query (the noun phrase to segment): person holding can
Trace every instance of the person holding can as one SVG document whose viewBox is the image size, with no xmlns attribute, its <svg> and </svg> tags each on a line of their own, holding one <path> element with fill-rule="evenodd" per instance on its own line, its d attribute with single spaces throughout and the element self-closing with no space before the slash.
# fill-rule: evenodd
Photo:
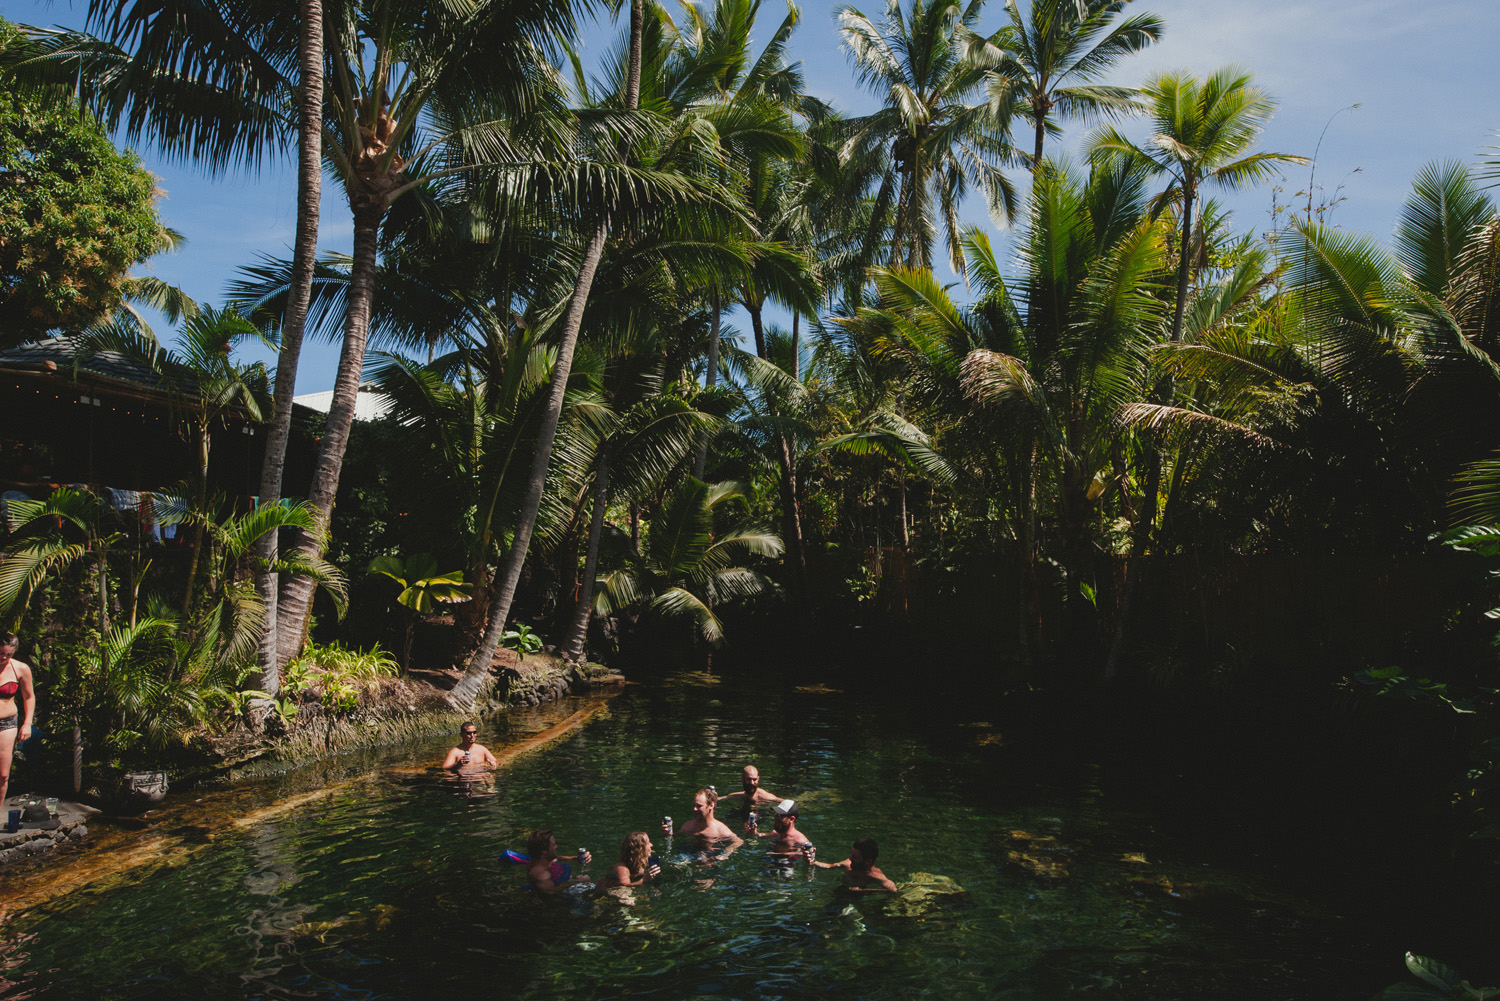
<svg viewBox="0 0 1500 1001">
<path fill-rule="evenodd" d="M 656 857 L 652 853 L 653 846 L 647 833 L 642 830 L 629 833 L 622 842 L 617 864 L 611 868 L 609 875 L 612 882 L 619 886 L 638 886 L 660 875 L 661 870 Z"/>
<path fill-rule="evenodd" d="M 810 841 L 796 826 L 799 814 L 795 800 L 781 800 L 774 809 L 774 829 L 768 832 L 750 831 L 757 838 L 773 838 L 768 854 L 792 858 L 805 852 Z"/>
<path fill-rule="evenodd" d="M 550 829 L 539 829 L 532 832 L 528 839 L 528 852 L 529 858 L 527 876 L 532 887 L 541 892 L 552 894 L 572 885 L 592 885 L 591 881 L 585 873 L 574 877 L 571 867 L 561 860 L 570 859 L 578 862 L 580 866 L 586 866 L 591 860 L 590 854 L 582 848 L 576 856 L 560 856 L 554 834 Z"/>
<path fill-rule="evenodd" d="M 442 766 L 442 769 L 461 773 L 495 768 L 499 765 L 492 753 L 484 746 L 476 742 L 477 725 L 469 720 L 461 723 L 459 743 L 449 751 Z"/>
<path fill-rule="evenodd" d="M 727 855 L 744 843 L 728 826 L 714 817 L 718 799 L 717 793 L 709 786 L 698 790 L 693 797 L 693 816 L 677 828 L 677 832 L 687 836 L 697 836 L 708 842 L 729 842 Z M 670 817 L 662 824 L 664 834 L 670 837 Z"/>
</svg>

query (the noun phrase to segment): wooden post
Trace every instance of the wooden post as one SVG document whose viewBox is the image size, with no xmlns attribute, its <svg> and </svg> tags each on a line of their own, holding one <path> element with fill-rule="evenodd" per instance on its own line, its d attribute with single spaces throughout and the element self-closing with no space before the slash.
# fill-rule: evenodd
<svg viewBox="0 0 1500 1001">
<path fill-rule="evenodd" d="M 83 748 L 80 725 L 75 724 L 72 731 L 73 751 L 73 789 L 76 795 L 81 791 L 82 773 L 82 756 Z"/>
</svg>

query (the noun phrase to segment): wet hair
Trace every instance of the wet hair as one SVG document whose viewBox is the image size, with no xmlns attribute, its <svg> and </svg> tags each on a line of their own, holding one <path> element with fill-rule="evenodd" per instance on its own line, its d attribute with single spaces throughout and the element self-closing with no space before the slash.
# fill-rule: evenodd
<svg viewBox="0 0 1500 1001">
<path fill-rule="evenodd" d="M 646 875 L 649 865 L 649 835 L 643 831 L 633 831 L 621 841 L 618 863 L 626 867 L 635 881 Z"/>
<path fill-rule="evenodd" d="M 853 848 L 859 852 L 862 857 L 867 863 L 872 865 L 878 857 L 879 849 L 875 839 L 868 837 L 857 839 L 853 844 Z"/>
<path fill-rule="evenodd" d="M 716 807 L 719 797 L 715 789 L 705 787 L 698 789 L 694 796 L 701 795 L 705 797 L 708 807 L 712 810 Z"/>
<path fill-rule="evenodd" d="M 19 648 L 19 639 L 16 634 L 8 632 L 0 632 L 0 647 Z"/>
<path fill-rule="evenodd" d="M 527 845 L 528 853 L 534 862 L 550 848 L 551 848 L 555 840 L 553 832 L 549 829 L 536 829 L 529 835 Z"/>
<path fill-rule="evenodd" d="M 477 724 L 470 720 L 466 720 L 460 724 L 459 732 L 461 736 L 464 730 L 473 727 L 477 732 Z"/>
</svg>

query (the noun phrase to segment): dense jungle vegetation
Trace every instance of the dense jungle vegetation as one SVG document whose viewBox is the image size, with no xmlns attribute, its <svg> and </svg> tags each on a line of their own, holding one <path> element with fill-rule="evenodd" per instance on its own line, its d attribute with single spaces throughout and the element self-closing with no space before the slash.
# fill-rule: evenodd
<svg viewBox="0 0 1500 1001">
<path fill-rule="evenodd" d="M 375 678 L 405 663 L 463 667 L 451 700 L 471 705 L 500 645 L 551 644 L 569 658 L 637 659 L 667 651 L 702 664 L 723 641 L 773 655 L 778 643 L 841 645 L 901 670 L 931 659 L 961 683 L 1130 706 L 1143 730 L 1174 719 L 1186 756 L 1227 716 L 1340 732 L 1386 776 L 1420 776 L 1402 806 L 1443 818 L 1451 837 L 1497 836 L 1496 561 L 1500 544 L 1500 245 L 1495 163 L 1434 162 L 1415 177 L 1390 241 L 1340 229 L 1334 204 L 1295 199 L 1267 233 L 1239 228 L 1215 193 L 1270 185 L 1305 157 L 1260 146 L 1276 103 L 1244 69 L 1158 74 L 1131 88 L 1100 83 L 1169 27 L 1128 0 L 895 0 L 872 16 L 849 4 L 836 12 L 854 74 L 882 107 L 853 117 L 809 95 L 786 52 L 801 13 L 742 0 L 671 9 L 636 0 L 615 54 L 592 74 L 577 56 L 580 9 L 566 0 L 307 0 L 294 4 L 96 1 L 85 33 L 29 28 L 7 34 L 2 64 L 15 101 L 74 101 L 116 135 L 218 171 L 292 152 L 299 158 L 299 227 L 295 259 L 247 261 L 225 302 L 211 309 L 172 290 L 119 284 L 182 318 L 173 350 L 122 305 L 65 328 L 81 353 L 116 349 L 178 376 L 201 468 L 157 505 L 193 539 L 189 564 L 150 568 L 139 534 L 83 493 L 12 504 L 0 598 L 40 663 L 47 715 L 83 720 L 118 754 L 169 746 L 260 703 L 307 691 L 307 638 L 380 652 L 348 677 Z M 209 437 L 226 413 L 272 427 L 256 510 L 208 495 Z M 311 331 L 342 338 L 335 399 L 325 421 L 294 427 L 291 406 L 301 339 Z M 319 199 L 349 205 L 353 254 L 317 254 Z M 235 362 L 233 346 L 251 336 L 280 346 L 275 373 Z M 362 371 L 390 404 L 379 420 L 353 422 Z M 283 481 L 289 438 L 317 455 L 309 482 Z"/>
</svg>

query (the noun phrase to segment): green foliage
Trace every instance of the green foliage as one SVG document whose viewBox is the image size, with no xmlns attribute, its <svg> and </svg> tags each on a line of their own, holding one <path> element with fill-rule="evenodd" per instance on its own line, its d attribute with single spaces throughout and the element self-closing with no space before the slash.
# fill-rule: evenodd
<svg viewBox="0 0 1500 1001">
<path fill-rule="evenodd" d="M 472 590 L 472 585 L 464 584 L 462 570 L 439 573 L 437 560 L 430 554 L 418 553 L 404 561 L 398 557 L 387 555 L 376 557 L 369 565 L 369 572 L 386 576 L 402 588 L 397 598 L 399 603 L 417 614 L 431 614 L 438 603 L 466 600 Z"/>
<path fill-rule="evenodd" d="M 507 648 L 516 650 L 523 658 L 525 654 L 539 652 L 543 646 L 543 642 L 540 636 L 529 626 L 519 622 L 514 628 L 505 632 L 502 636 L 501 645 Z"/>
<path fill-rule="evenodd" d="M 326 645 L 310 644 L 301 656 L 289 662 L 284 669 L 283 689 L 288 695 L 312 699 L 333 715 L 347 715 L 359 709 L 378 689 L 381 682 L 399 674 L 399 664 L 377 644 L 367 650 L 350 649 L 335 641 Z"/>
<path fill-rule="evenodd" d="M 6 317 L 0 348 L 42 336 L 52 328 L 79 329 L 121 304 L 128 270 L 162 248 L 166 233 L 155 211 L 155 181 L 133 152 L 118 151 L 95 119 L 68 106 L 0 88 L 0 310 Z M 0 49 L 14 42 L 15 28 L 0 20 Z"/>
<path fill-rule="evenodd" d="M 758 595 L 775 589 L 768 579 L 752 568 L 733 565 L 737 559 L 748 556 L 776 557 L 782 553 L 782 541 L 774 533 L 730 515 L 733 503 L 744 499 L 743 489 L 736 483 L 708 484 L 690 477 L 667 497 L 639 551 L 617 531 L 610 536 L 611 546 L 604 556 L 610 565 L 600 582 L 595 609 L 600 615 L 625 610 L 649 612 L 664 619 L 687 621 L 704 641 L 715 646 L 723 641 L 723 629 L 714 607 Z M 724 524 L 716 525 L 716 512 L 723 507 Z"/>
<path fill-rule="evenodd" d="M 1406 967 L 1421 983 L 1404 982 L 1390 986 L 1375 996 L 1374 1001 L 1486 1001 L 1493 998 L 1500 998 L 1500 988 L 1478 988 L 1471 986 L 1467 980 L 1462 980 L 1454 969 L 1435 960 L 1408 952 L 1405 958 Z"/>
</svg>

